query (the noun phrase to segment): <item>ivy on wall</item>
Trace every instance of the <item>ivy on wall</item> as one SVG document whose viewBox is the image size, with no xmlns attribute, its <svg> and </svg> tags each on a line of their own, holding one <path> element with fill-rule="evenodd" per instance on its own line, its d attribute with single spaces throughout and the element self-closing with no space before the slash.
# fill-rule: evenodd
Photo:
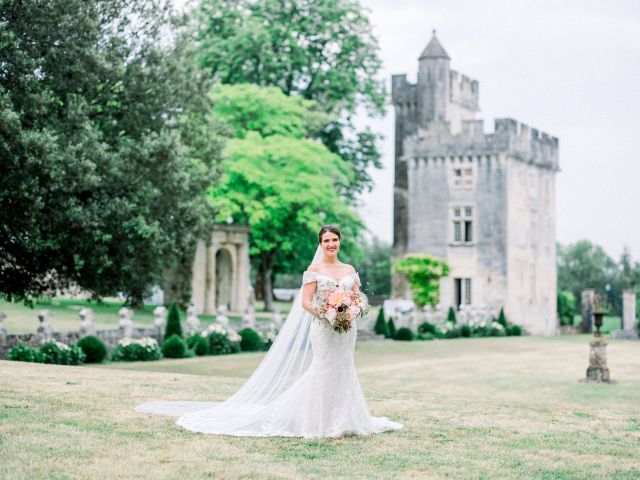
<svg viewBox="0 0 640 480">
<path fill-rule="evenodd" d="M 395 261 L 393 267 L 396 272 L 404 273 L 407 277 L 411 289 L 413 293 L 413 299 L 417 305 L 421 307 L 428 304 L 433 305 L 439 303 L 439 280 L 449 272 L 449 267 L 444 260 L 425 254 L 409 254 Z"/>
</svg>

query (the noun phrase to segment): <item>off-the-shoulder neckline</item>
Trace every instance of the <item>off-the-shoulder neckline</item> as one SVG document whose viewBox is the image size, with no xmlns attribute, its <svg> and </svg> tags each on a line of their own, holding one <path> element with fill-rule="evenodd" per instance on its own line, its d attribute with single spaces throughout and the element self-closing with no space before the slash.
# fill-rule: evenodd
<svg viewBox="0 0 640 480">
<path fill-rule="evenodd" d="M 344 275 L 340 278 L 337 280 L 334 278 L 330 276 L 318 273 L 319 272 L 312 272 L 308 271 L 304 273 L 310 273 L 327 278 L 334 281 L 335 283 L 339 284 L 342 279 L 355 275 L 357 275 L 357 272 L 353 272 L 349 274 Z"/>
</svg>

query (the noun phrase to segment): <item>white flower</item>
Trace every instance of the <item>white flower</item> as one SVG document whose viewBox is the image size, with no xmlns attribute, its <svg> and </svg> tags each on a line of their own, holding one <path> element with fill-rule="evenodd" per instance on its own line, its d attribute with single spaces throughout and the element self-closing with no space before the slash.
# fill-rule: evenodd
<svg viewBox="0 0 640 480">
<path fill-rule="evenodd" d="M 331 308 L 332 309 L 328 309 L 325 313 L 325 318 L 330 321 L 331 321 L 335 320 L 337 313 L 337 312 L 335 309 Z"/>
<path fill-rule="evenodd" d="M 241 341 L 241 336 L 234 330 L 229 330 L 227 336 L 228 339 L 233 342 L 237 342 Z"/>
</svg>

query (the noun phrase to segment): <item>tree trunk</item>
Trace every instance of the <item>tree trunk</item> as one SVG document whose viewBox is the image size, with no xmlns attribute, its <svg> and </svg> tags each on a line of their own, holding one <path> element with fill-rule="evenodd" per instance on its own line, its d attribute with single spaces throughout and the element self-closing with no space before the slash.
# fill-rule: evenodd
<svg viewBox="0 0 640 480">
<path fill-rule="evenodd" d="M 273 266 L 275 259 L 275 250 L 270 252 L 263 252 L 261 255 L 261 263 L 260 267 L 263 283 L 263 295 L 265 307 L 265 311 L 269 312 L 273 311 L 273 299 L 272 286 Z"/>
<path fill-rule="evenodd" d="M 135 310 L 144 310 L 144 305 L 143 292 L 138 290 L 130 292 L 128 303 L 130 303 L 131 308 Z"/>
</svg>

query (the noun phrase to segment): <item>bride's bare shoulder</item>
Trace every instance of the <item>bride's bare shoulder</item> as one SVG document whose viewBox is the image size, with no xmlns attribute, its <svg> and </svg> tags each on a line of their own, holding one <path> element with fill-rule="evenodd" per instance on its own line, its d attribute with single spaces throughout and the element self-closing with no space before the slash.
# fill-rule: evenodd
<svg viewBox="0 0 640 480">
<path fill-rule="evenodd" d="M 307 267 L 307 271 L 310 272 L 320 273 L 319 272 L 318 265 L 316 264 L 311 264 Z"/>
<path fill-rule="evenodd" d="M 356 273 L 356 269 L 350 264 L 344 264 L 347 270 L 348 270 L 348 274 L 355 273 Z"/>
</svg>

